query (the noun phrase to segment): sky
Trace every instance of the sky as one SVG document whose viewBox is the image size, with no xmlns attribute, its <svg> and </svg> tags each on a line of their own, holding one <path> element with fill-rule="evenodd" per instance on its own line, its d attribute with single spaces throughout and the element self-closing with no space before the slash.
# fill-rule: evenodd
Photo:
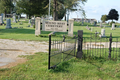
<svg viewBox="0 0 120 80">
<path fill-rule="evenodd" d="M 101 21 L 100 18 L 101 20 L 101 16 L 106 14 L 107 16 L 109 12 L 111 9 L 115 9 L 119 12 L 118 13 L 120 17 L 120 0 L 87 0 L 87 3 L 86 1 L 85 5 L 82 6 L 84 9 L 86 13 L 86 18 L 91 18 L 95 19 L 99 21 Z M 82 17 L 80 13 L 76 11 L 77 12 L 71 12 L 69 17 L 70 19 L 73 18 L 78 18 L 76 17 L 81 18 L 82 18 Z M 117 21 L 120 22 L 120 19 Z"/>
</svg>

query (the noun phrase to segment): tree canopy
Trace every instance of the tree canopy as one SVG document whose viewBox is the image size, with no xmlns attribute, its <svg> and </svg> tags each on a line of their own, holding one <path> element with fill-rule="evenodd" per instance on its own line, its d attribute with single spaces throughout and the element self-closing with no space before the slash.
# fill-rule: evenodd
<svg viewBox="0 0 120 80">
<path fill-rule="evenodd" d="M 49 0 L 19 0 L 18 2 L 17 0 L 17 4 L 16 8 L 17 6 L 16 10 L 17 8 L 17 13 L 24 13 L 28 15 L 29 15 L 29 17 L 30 19 L 30 15 L 31 16 L 34 15 L 40 16 L 44 15 L 48 13 L 48 6 Z"/>
<path fill-rule="evenodd" d="M 6 13 L 11 13 L 11 12 L 14 7 L 14 6 L 11 0 L 0 0 L 0 13 L 5 13 L 6 16 Z"/>
<path fill-rule="evenodd" d="M 101 20 L 103 22 L 107 21 L 107 15 L 102 15 Z"/>
<path fill-rule="evenodd" d="M 109 14 L 107 16 L 108 20 L 113 20 L 111 21 L 115 20 L 118 20 L 119 18 L 118 10 L 117 12 L 115 9 L 111 9 L 109 12 Z"/>
<path fill-rule="evenodd" d="M 76 10 L 82 11 L 82 12 L 85 17 L 85 12 L 82 7 L 82 6 L 78 4 L 83 4 L 88 0 L 52 0 L 51 3 L 52 4 L 51 7 L 52 7 L 51 10 L 53 12 L 51 12 L 53 15 L 54 20 L 58 20 L 59 14 L 59 13 L 61 10 L 61 8 L 64 13 L 64 15 L 62 14 L 63 17 L 66 13 L 66 12 L 71 11 L 78 11 Z M 60 14 L 60 16 L 61 16 L 61 15 Z"/>
</svg>

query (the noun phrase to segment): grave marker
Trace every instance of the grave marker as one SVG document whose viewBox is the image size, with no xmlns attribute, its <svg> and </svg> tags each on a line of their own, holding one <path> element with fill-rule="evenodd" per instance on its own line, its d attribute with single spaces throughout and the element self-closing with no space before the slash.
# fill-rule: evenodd
<svg viewBox="0 0 120 80">
<path fill-rule="evenodd" d="M 74 19 L 70 19 L 69 22 L 68 30 L 69 28 L 68 32 L 68 36 L 73 36 L 73 25 Z"/>
<path fill-rule="evenodd" d="M 105 34 L 105 29 L 101 29 L 101 35 L 98 36 L 100 37 L 103 38 L 101 37 L 106 37 Z"/>
<path fill-rule="evenodd" d="M 116 24 L 112 23 L 112 27 L 111 30 L 114 30 L 115 29 L 115 25 Z"/>
<path fill-rule="evenodd" d="M 13 13 L 13 22 L 17 23 L 16 22 L 16 13 Z"/>
<path fill-rule="evenodd" d="M 36 17 L 35 22 L 35 35 L 37 35 L 37 36 L 41 34 L 40 28 L 41 26 L 41 18 L 40 17 Z"/>
<path fill-rule="evenodd" d="M 11 19 L 7 19 L 6 22 L 6 29 L 8 29 L 12 28 L 11 25 Z"/>
</svg>

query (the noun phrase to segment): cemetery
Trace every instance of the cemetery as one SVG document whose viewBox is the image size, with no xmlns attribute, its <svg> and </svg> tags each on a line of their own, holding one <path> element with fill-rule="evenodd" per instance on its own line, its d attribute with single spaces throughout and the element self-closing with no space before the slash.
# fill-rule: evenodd
<svg viewBox="0 0 120 80">
<path fill-rule="evenodd" d="M 118 21 L 119 15 L 117 9 L 111 9 L 107 15 L 106 15 L 102 9 L 102 15 L 98 15 L 101 16 L 101 20 L 98 20 L 97 17 L 87 17 L 86 12 L 81 5 L 79 10 L 82 10 L 78 15 L 77 12 L 73 15 L 72 15 L 72 11 L 78 11 L 78 8 L 79 2 L 83 4 L 87 2 L 87 0 L 80 1 L 76 2 L 77 0 L 72 1 L 70 0 L 55 0 L 51 1 L 51 3 L 46 0 L 39 2 L 39 0 L 30 1 L 28 0 L 24 1 L 24 0 L 19 1 L 15 0 L 8 1 L 6 6 L 4 6 L 5 2 L 4 0 L 0 0 L 0 37 L 0 80 L 119 80 L 120 78 L 120 34 L 120 22 Z M 93 11 L 95 16 L 97 13 L 96 11 Z M 7 7 L 9 8 L 2 9 L 1 9 L 1 8 Z M 72 17 L 70 16 L 77 16 L 78 17 Z M 24 15 L 26 16 L 21 16 Z"/>
</svg>

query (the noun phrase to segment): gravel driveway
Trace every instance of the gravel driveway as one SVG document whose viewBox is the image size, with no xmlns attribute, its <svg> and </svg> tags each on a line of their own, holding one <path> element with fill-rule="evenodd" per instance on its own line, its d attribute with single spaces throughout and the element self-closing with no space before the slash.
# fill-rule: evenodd
<svg viewBox="0 0 120 80">
<path fill-rule="evenodd" d="M 19 63 L 25 62 L 26 60 L 18 56 L 25 55 L 31 55 L 37 52 L 48 52 L 48 42 L 44 42 L 43 40 L 43 42 L 33 41 L 19 41 L 4 39 L 0 39 L 0 68 L 4 68 L 8 67 L 6 68 L 11 67 L 17 65 Z"/>
</svg>

